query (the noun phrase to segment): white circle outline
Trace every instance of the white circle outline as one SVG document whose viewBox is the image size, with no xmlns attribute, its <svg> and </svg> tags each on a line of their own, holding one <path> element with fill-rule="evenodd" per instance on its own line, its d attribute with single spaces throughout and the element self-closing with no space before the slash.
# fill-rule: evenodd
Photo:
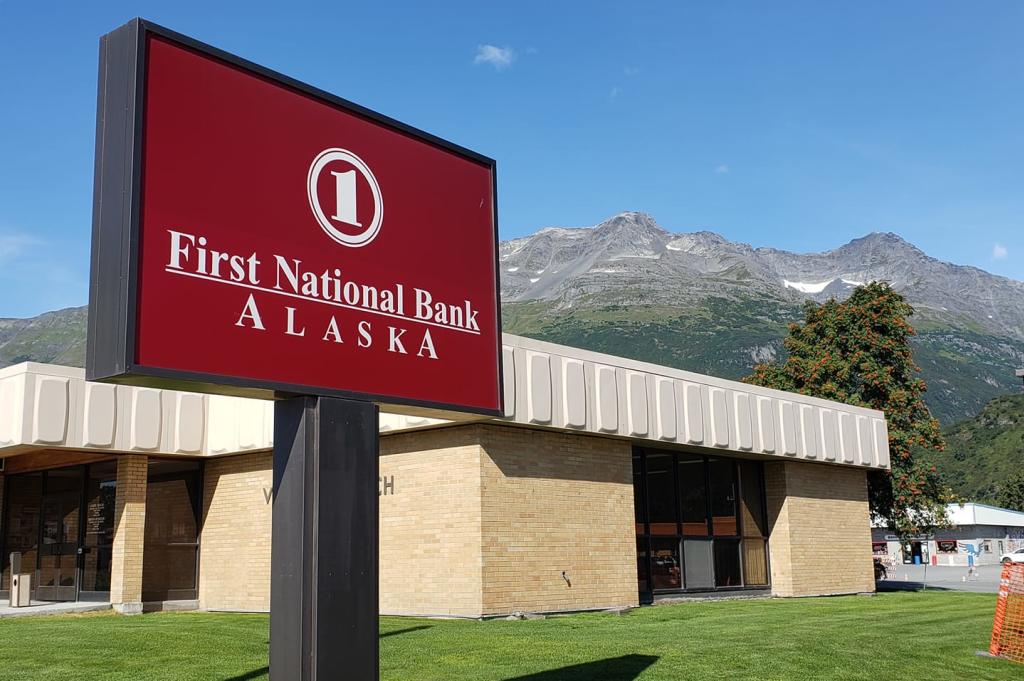
<svg viewBox="0 0 1024 681">
<path fill-rule="evenodd" d="M 318 154 L 311 165 L 307 177 L 307 193 L 311 209 L 318 222 L 327 235 L 340 244 L 356 248 L 369 244 L 379 233 L 383 212 L 383 206 L 380 188 L 374 175 L 365 162 L 350 151 L 339 148 L 328 148 Z M 370 186 L 375 205 L 374 216 L 370 224 L 360 235 L 350 235 L 342 232 L 335 227 L 323 212 L 319 202 L 317 183 L 320 174 L 328 163 L 339 160 L 347 162 L 354 166 L 366 180 Z"/>
</svg>

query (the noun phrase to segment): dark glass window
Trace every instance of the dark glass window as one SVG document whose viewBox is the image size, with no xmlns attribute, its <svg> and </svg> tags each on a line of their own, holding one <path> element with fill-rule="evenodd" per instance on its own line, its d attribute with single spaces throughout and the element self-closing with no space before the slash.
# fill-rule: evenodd
<svg viewBox="0 0 1024 681">
<path fill-rule="evenodd" d="M 8 476 L 5 502 L 7 510 L 2 529 L 5 535 L 0 563 L 3 567 L 0 589 L 6 590 L 10 589 L 10 553 L 17 552 L 22 553 L 22 570 L 26 572 L 34 572 L 37 566 L 40 514 L 43 484 L 43 473 L 38 472 Z"/>
<path fill-rule="evenodd" d="M 727 588 L 764 587 L 769 584 L 767 545 L 767 527 L 764 508 L 763 467 L 762 463 L 636 448 L 633 457 L 633 471 L 639 590 L 647 598 L 657 592 Z"/>
<path fill-rule="evenodd" d="M 1 590 L 10 588 L 10 553 L 21 553 L 21 571 L 32 575 L 32 599 L 47 601 L 65 601 L 105 599 L 110 589 L 110 564 L 112 553 L 116 473 L 114 461 L 7 475 L 5 516 L 0 524 Z"/>
<path fill-rule="evenodd" d="M 148 601 L 196 599 L 201 473 L 200 462 L 152 460 L 149 465 L 143 572 L 143 600 Z"/>
<path fill-rule="evenodd" d="M 713 535 L 718 536 L 738 536 L 736 481 L 735 470 L 735 464 L 732 460 L 718 459 L 709 459 L 710 499 L 711 503 Z"/>
<path fill-rule="evenodd" d="M 720 587 L 738 587 L 743 585 L 741 576 L 739 550 L 739 540 L 719 539 L 714 540 L 714 562 L 715 586 Z"/>
<path fill-rule="evenodd" d="M 708 536 L 707 482 L 704 457 L 684 454 L 679 454 L 678 459 L 678 471 L 682 526 L 683 534 L 693 536 Z"/>
<path fill-rule="evenodd" d="M 668 536 L 677 534 L 677 525 L 675 495 L 675 486 L 673 466 L 673 454 L 648 454 L 646 458 L 646 476 L 648 499 L 648 513 L 649 531 L 651 535 Z"/>
<path fill-rule="evenodd" d="M 741 517 L 742 515 L 743 537 L 767 537 L 767 529 L 764 514 L 764 498 L 763 494 L 762 467 L 757 462 L 744 462 L 739 463 L 742 490 Z"/>
<path fill-rule="evenodd" d="M 89 466 L 85 503 L 85 518 L 83 560 L 83 573 L 82 592 L 106 592 L 110 590 L 110 574 L 114 529 L 114 516 L 116 496 L 116 462 L 110 461 Z"/>
<path fill-rule="evenodd" d="M 682 589 L 682 579 L 679 549 L 680 545 L 679 540 L 674 538 L 663 538 L 659 537 L 650 539 L 651 544 L 650 557 L 652 586 L 654 590 Z"/>
<path fill-rule="evenodd" d="M 651 591 L 648 577 L 648 561 L 647 538 L 638 538 L 637 543 L 637 562 L 639 590 L 643 592 Z"/>
</svg>

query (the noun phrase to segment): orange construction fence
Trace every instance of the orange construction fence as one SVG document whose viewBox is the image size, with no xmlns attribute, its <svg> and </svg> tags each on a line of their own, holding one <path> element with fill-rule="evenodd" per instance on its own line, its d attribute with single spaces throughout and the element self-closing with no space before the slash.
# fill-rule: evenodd
<svg viewBox="0 0 1024 681">
<path fill-rule="evenodd" d="M 1008 563 L 1003 566 L 989 652 L 990 654 L 1024 664 L 1024 563 Z"/>
</svg>

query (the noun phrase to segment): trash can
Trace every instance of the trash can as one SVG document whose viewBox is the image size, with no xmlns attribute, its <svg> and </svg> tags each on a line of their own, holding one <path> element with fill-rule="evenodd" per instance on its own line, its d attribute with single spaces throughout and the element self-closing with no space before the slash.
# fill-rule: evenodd
<svg viewBox="0 0 1024 681">
<path fill-rule="evenodd" d="M 10 556 L 11 575 L 10 602 L 10 607 L 14 608 L 19 607 L 26 607 L 30 605 L 31 591 L 31 573 L 22 572 L 22 554 L 19 552 L 12 552 Z"/>
</svg>

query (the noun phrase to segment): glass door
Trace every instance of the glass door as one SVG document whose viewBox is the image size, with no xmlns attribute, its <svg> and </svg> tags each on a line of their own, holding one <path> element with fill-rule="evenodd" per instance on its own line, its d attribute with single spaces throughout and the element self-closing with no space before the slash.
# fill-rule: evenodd
<svg viewBox="0 0 1024 681">
<path fill-rule="evenodd" d="M 40 600 L 55 601 L 71 601 L 77 599 L 78 583 L 78 558 L 80 543 L 80 519 L 83 476 L 83 466 L 46 471 L 42 497 L 40 506 L 39 539 L 39 550 L 35 597 Z"/>
<path fill-rule="evenodd" d="M 54 601 L 72 601 L 77 599 L 80 496 L 80 491 L 44 494 L 41 506 L 41 535 L 36 596 L 39 600 Z"/>
</svg>

